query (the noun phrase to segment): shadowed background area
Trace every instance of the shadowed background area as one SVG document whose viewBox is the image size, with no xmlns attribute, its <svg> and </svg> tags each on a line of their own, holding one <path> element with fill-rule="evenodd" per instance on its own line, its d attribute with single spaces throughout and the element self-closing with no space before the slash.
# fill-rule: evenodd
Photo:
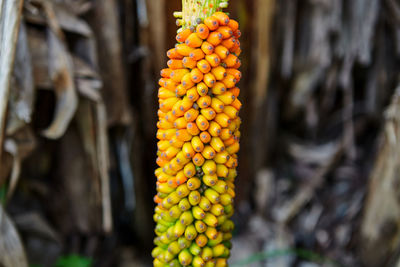
<svg viewBox="0 0 400 267">
<path fill-rule="evenodd" d="M 242 54 L 241 100 L 243 104 L 238 176 L 236 180 L 235 223 L 231 266 L 295 266 L 303 267 L 326 266 L 394 266 L 399 264 L 400 234 L 400 174 L 400 103 L 399 70 L 400 48 L 400 2 L 396 0 L 250 0 L 230 0 L 227 12 L 240 23 Z M 172 13 L 182 8 L 179 0 L 0 0 L 0 97 L 0 164 L 0 267 L 31 266 L 151 266 L 154 197 L 155 192 L 157 96 L 159 71 L 166 66 L 166 51 L 175 45 L 176 25 Z"/>
</svg>

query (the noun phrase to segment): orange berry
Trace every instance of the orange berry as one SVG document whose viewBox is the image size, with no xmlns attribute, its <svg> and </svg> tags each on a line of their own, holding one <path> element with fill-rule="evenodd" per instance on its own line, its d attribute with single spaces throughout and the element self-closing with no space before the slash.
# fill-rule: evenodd
<svg viewBox="0 0 400 267">
<path fill-rule="evenodd" d="M 158 82 L 158 83 L 161 87 L 165 87 L 166 84 L 168 80 L 171 80 L 167 78 L 160 78 Z"/>
<path fill-rule="evenodd" d="M 216 116 L 216 112 L 210 107 L 206 108 L 202 108 L 200 112 L 208 121 L 211 121 Z"/>
<path fill-rule="evenodd" d="M 187 159 L 182 151 L 178 152 L 178 153 L 175 158 L 176 158 L 178 164 L 183 165 L 190 161 L 190 159 Z"/>
<path fill-rule="evenodd" d="M 198 49 L 194 49 L 189 55 L 190 58 L 197 61 L 204 58 L 205 55 L 203 50 L 199 48 Z"/>
<path fill-rule="evenodd" d="M 216 137 L 220 135 L 221 133 L 221 126 L 217 123 L 214 121 L 213 120 L 210 124 L 208 131 L 212 137 L 213 136 Z"/>
<path fill-rule="evenodd" d="M 200 138 L 198 136 L 194 136 L 191 141 L 191 143 L 192 147 L 195 152 L 202 152 L 204 148 L 204 145 Z"/>
<path fill-rule="evenodd" d="M 204 131 L 208 129 L 209 125 L 209 123 L 207 119 L 202 115 L 198 115 L 196 119 L 196 124 L 201 131 Z"/>
<path fill-rule="evenodd" d="M 188 28 L 183 30 L 177 34 L 176 39 L 177 41 L 182 43 L 186 41 L 187 37 L 192 33 L 190 29 L 191 28 Z"/>
<path fill-rule="evenodd" d="M 169 68 L 174 70 L 178 69 L 182 69 L 184 67 L 183 64 L 182 60 L 178 59 L 171 59 L 169 60 L 168 60 L 167 64 Z"/>
<path fill-rule="evenodd" d="M 235 87 L 230 89 L 229 88 L 229 92 L 230 92 L 237 98 L 239 96 L 240 90 L 239 88 Z"/>
<path fill-rule="evenodd" d="M 218 113 L 215 118 L 214 120 L 223 128 L 224 128 L 228 127 L 231 122 L 231 119 L 224 113 Z"/>
<path fill-rule="evenodd" d="M 223 35 L 219 32 L 215 31 L 216 32 L 211 32 L 208 37 L 207 40 L 207 42 L 214 46 L 216 46 L 221 43 L 222 39 L 223 39 Z"/>
<path fill-rule="evenodd" d="M 191 142 L 186 142 L 182 147 L 182 152 L 183 152 L 185 157 L 188 159 L 192 158 L 194 156 L 195 152 L 192 146 Z"/>
<path fill-rule="evenodd" d="M 197 101 L 197 100 L 199 97 L 199 95 L 197 91 L 196 87 L 192 87 L 191 89 L 187 90 L 187 93 L 186 94 L 188 99 L 192 101 L 193 102 Z"/>
<path fill-rule="evenodd" d="M 202 81 L 203 79 L 203 73 L 197 68 L 193 68 L 190 74 L 191 74 L 191 78 L 193 82 L 198 83 Z"/>
<path fill-rule="evenodd" d="M 170 145 L 177 148 L 181 148 L 183 145 L 185 143 L 179 140 L 178 139 L 175 135 L 174 137 L 172 137 L 169 141 Z M 185 124 L 186 124 L 186 122 L 182 122 Z"/>
<path fill-rule="evenodd" d="M 229 54 L 223 61 L 226 65 L 229 68 L 234 67 L 239 61 L 238 57 L 233 54 Z"/>
<path fill-rule="evenodd" d="M 167 57 L 171 59 L 181 59 L 184 57 L 178 53 L 176 49 L 177 48 L 172 48 L 168 50 L 167 53 Z"/>
<path fill-rule="evenodd" d="M 157 157 L 156 162 L 158 166 L 162 167 L 169 161 L 167 161 L 164 159 L 160 157 Z"/>
<path fill-rule="evenodd" d="M 238 59 L 237 63 L 232 67 L 237 69 L 240 68 L 241 64 L 241 61 L 239 60 Z"/>
<path fill-rule="evenodd" d="M 176 183 L 177 185 L 181 185 L 185 183 L 188 179 L 183 173 L 184 172 L 178 172 L 178 175 L 177 173 L 175 180 L 176 178 Z"/>
<path fill-rule="evenodd" d="M 228 24 L 230 20 L 228 15 L 223 12 L 216 12 L 211 16 L 218 20 L 219 25 L 228 25 Z"/>
<path fill-rule="evenodd" d="M 170 73 L 173 71 L 169 68 L 165 68 L 160 71 L 160 75 L 164 78 L 170 78 Z"/>
<path fill-rule="evenodd" d="M 155 203 L 160 204 L 161 203 L 163 199 L 162 199 L 156 195 L 155 195 L 153 200 L 154 200 Z"/>
<path fill-rule="evenodd" d="M 233 75 L 236 79 L 238 82 L 241 79 L 242 75 L 240 71 L 234 68 L 229 68 L 225 70 L 227 71 L 226 72 L 229 74 Z"/>
<path fill-rule="evenodd" d="M 197 166 L 201 166 L 204 162 L 205 160 L 201 153 L 196 153 L 192 159 L 193 163 Z"/>
<path fill-rule="evenodd" d="M 205 58 L 209 63 L 212 67 L 216 67 L 220 65 L 221 60 L 217 54 L 214 53 L 210 55 L 206 55 Z"/>
<path fill-rule="evenodd" d="M 179 141 L 180 140 L 185 142 L 191 140 L 192 136 L 186 129 L 181 129 L 177 131 L 176 130 L 176 135 Z"/>
<path fill-rule="evenodd" d="M 182 59 L 182 63 L 185 68 L 187 68 L 192 69 L 196 67 L 197 61 L 189 57 L 185 57 Z"/>
<path fill-rule="evenodd" d="M 167 184 L 168 184 L 168 186 L 172 188 L 176 188 L 178 186 L 177 183 L 176 178 L 174 177 L 170 179 Z M 164 207 L 163 202 L 160 206 L 160 207 Z M 164 202 L 164 199 L 163 200 Z"/>
<path fill-rule="evenodd" d="M 181 150 L 175 147 L 171 146 L 169 147 L 168 147 L 167 151 L 166 149 L 164 156 L 165 154 L 166 159 L 170 160 L 171 159 Z"/>
<path fill-rule="evenodd" d="M 240 47 L 236 48 L 236 49 L 232 51 L 236 56 L 239 56 L 240 55 L 242 51 Z"/>
<path fill-rule="evenodd" d="M 229 74 L 221 81 L 226 87 L 227 88 L 231 88 L 235 87 L 235 86 L 237 82 L 236 78 L 233 75 Z"/>
<path fill-rule="evenodd" d="M 208 132 L 204 131 L 202 133 L 201 131 L 200 138 L 203 143 L 207 143 L 210 142 L 211 138 L 211 136 Z"/>
<path fill-rule="evenodd" d="M 234 31 L 233 34 L 236 38 L 239 38 L 241 35 L 241 31 L 238 29 Z"/>
<path fill-rule="evenodd" d="M 230 53 L 228 49 L 224 46 L 223 45 L 219 45 L 215 47 L 215 52 L 221 59 L 225 59 Z"/>
<path fill-rule="evenodd" d="M 202 152 L 201 151 L 202 156 L 206 159 L 213 159 L 215 157 L 216 153 L 216 152 L 210 145 L 206 145 L 208 146 L 205 146 Z"/>
<path fill-rule="evenodd" d="M 189 178 L 193 177 L 196 173 L 195 165 L 191 162 L 189 162 L 189 163 L 185 165 L 183 171 L 184 169 L 184 172 L 185 176 Z"/>
<path fill-rule="evenodd" d="M 170 146 L 169 141 L 165 140 L 161 140 L 157 142 L 157 148 L 162 151 L 166 150 L 169 146 L 169 144 Z"/>
<path fill-rule="evenodd" d="M 200 47 L 202 43 L 202 39 L 195 33 L 191 33 L 187 38 L 184 43 L 190 47 L 195 48 Z"/>
<path fill-rule="evenodd" d="M 180 109 L 182 103 L 182 99 L 180 100 L 174 104 L 171 111 L 172 115 L 177 116 L 175 117 L 180 117 L 184 115 L 185 111 Z"/>
<path fill-rule="evenodd" d="M 217 155 L 215 155 L 214 161 L 219 164 L 225 164 L 231 157 L 228 152 L 224 151 L 222 152 L 217 153 Z M 229 173 L 229 170 L 228 171 Z"/>
<path fill-rule="evenodd" d="M 236 98 L 236 99 L 230 104 L 238 110 L 240 110 L 242 105 L 240 101 L 238 101 L 240 100 Z"/>
<path fill-rule="evenodd" d="M 220 82 L 216 82 L 214 86 L 211 89 L 213 94 L 217 95 L 224 94 L 222 93 L 226 92 L 226 88 L 224 84 L 225 83 Z"/>
<path fill-rule="evenodd" d="M 211 73 L 215 76 L 216 80 L 221 80 L 225 78 L 227 74 L 227 72 L 224 67 L 220 66 L 216 66 L 218 67 L 215 67 L 211 69 Z"/>
<path fill-rule="evenodd" d="M 172 97 L 160 101 L 160 103 L 159 107 L 163 112 L 167 112 L 172 109 L 172 108 L 179 100 L 180 99 L 176 97 Z"/>
<path fill-rule="evenodd" d="M 162 118 L 165 118 L 166 114 L 166 113 L 161 110 L 159 110 L 158 109 L 157 114 L 160 119 Z"/>
<path fill-rule="evenodd" d="M 234 119 L 237 117 L 238 117 L 239 112 L 238 111 L 235 107 L 228 105 L 227 107 L 226 105 L 223 112 L 227 115 L 228 115 L 229 118 Z"/>
<path fill-rule="evenodd" d="M 205 96 L 200 97 L 196 102 L 200 108 L 206 108 L 210 105 L 212 100 L 210 96 L 209 95 L 205 95 Z"/>
<path fill-rule="evenodd" d="M 227 25 L 229 27 L 233 30 L 231 31 L 235 31 L 238 30 L 239 26 L 239 23 L 236 21 L 232 19 L 230 19 Z"/>
<path fill-rule="evenodd" d="M 223 128 L 221 131 L 220 137 L 222 141 L 223 140 L 224 141 L 232 137 L 233 134 L 231 130 L 227 128 Z"/>
<path fill-rule="evenodd" d="M 172 78 L 170 79 L 166 79 L 164 78 L 163 84 L 162 86 L 167 89 L 173 91 L 174 91 L 176 86 L 179 82 L 175 82 Z M 172 73 L 175 71 L 172 71 L 170 76 L 172 77 Z M 161 82 L 161 79 L 160 80 Z"/>
<path fill-rule="evenodd" d="M 204 24 L 211 30 L 216 30 L 218 28 L 219 24 L 218 20 L 216 19 L 218 18 L 213 17 L 209 17 L 204 19 Z"/>
<path fill-rule="evenodd" d="M 196 84 L 192 81 L 190 73 L 188 73 L 186 74 L 182 77 L 181 84 L 185 89 L 188 89 L 194 86 Z"/>
<path fill-rule="evenodd" d="M 202 39 L 206 39 L 208 37 L 209 33 L 209 28 L 204 24 L 199 24 L 198 26 L 197 24 L 196 31 L 197 35 Z"/>
<path fill-rule="evenodd" d="M 197 66 L 200 71 L 204 73 L 208 73 L 211 69 L 211 67 L 207 60 L 203 59 L 199 61 L 198 60 Z"/>
<path fill-rule="evenodd" d="M 224 108 L 224 103 L 220 100 L 217 98 L 213 98 L 212 97 L 211 106 L 214 110 L 215 111 L 218 113 L 222 112 Z"/>
<path fill-rule="evenodd" d="M 172 170 L 174 174 L 183 168 L 183 166 L 178 163 L 176 159 L 177 158 L 175 158 L 171 160 L 168 166 L 170 170 Z M 175 185 L 176 187 L 176 184 Z"/>
<path fill-rule="evenodd" d="M 189 73 L 189 70 L 185 69 L 181 68 L 183 69 L 176 69 L 171 72 L 170 76 L 172 81 L 177 82 L 175 83 L 180 83 L 182 78 L 185 74 Z M 166 87 L 167 86 L 163 86 L 165 87 L 168 89 L 170 89 Z"/>
<path fill-rule="evenodd" d="M 218 28 L 217 31 L 218 32 L 222 34 L 222 38 L 225 39 L 226 39 L 232 36 L 233 34 L 233 32 L 231 28 L 227 26 L 222 26 Z"/>
<path fill-rule="evenodd" d="M 205 74 L 203 80 L 205 84 L 209 87 L 211 87 L 215 84 L 216 80 L 216 79 L 213 74 L 209 72 Z"/>
<path fill-rule="evenodd" d="M 160 87 L 158 91 L 158 98 L 161 99 L 166 99 L 171 97 L 175 97 L 175 95 L 172 91 L 165 89 L 167 88 L 161 87 Z"/>
<path fill-rule="evenodd" d="M 172 114 L 172 111 L 168 111 L 166 114 L 165 119 L 170 122 L 172 122 L 176 120 L 178 118 Z"/>
<path fill-rule="evenodd" d="M 201 46 L 202 53 L 203 51 L 206 54 L 212 54 L 214 50 L 214 46 L 208 42 L 204 41 Z"/>
<path fill-rule="evenodd" d="M 186 94 L 187 90 L 182 84 L 180 84 L 175 88 L 175 92 L 176 96 L 182 96 Z"/>
<path fill-rule="evenodd" d="M 186 97 L 185 97 L 181 100 L 179 108 L 181 111 L 185 112 L 191 108 L 193 103 Z"/>
<path fill-rule="evenodd" d="M 197 91 L 200 96 L 204 96 L 207 95 L 208 91 L 208 88 L 206 84 L 202 82 L 201 82 L 199 83 L 198 83 L 196 87 Z"/>
<path fill-rule="evenodd" d="M 234 45 L 230 48 L 229 49 L 230 52 L 236 51 L 239 47 L 240 49 L 240 41 L 237 39 L 235 39 L 235 41 Z"/>
<path fill-rule="evenodd" d="M 175 128 L 180 129 L 182 129 L 186 128 L 187 124 L 187 122 L 184 117 L 179 117 L 181 118 L 176 119 L 173 124 Z"/>
<path fill-rule="evenodd" d="M 221 44 L 228 49 L 232 48 L 236 43 L 236 41 L 235 37 L 231 37 L 231 38 L 224 40 L 223 40 Z"/>
<path fill-rule="evenodd" d="M 156 134 L 157 139 L 162 140 L 168 140 L 174 136 L 175 136 L 175 134 L 176 130 L 174 129 L 167 130 L 159 129 Z"/>
<path fill-rule="evenodd" d="M 177 53 L 183 56 L 189 56 L 189 55 L 194 49 L 194 48 L 187 46 L 189 45 L 183 44 L 177 44 L 175 47 Z"/>
<path fill-rule="evenodd" d="M 187 122 L 187 126 L 186 128 L 191 135 L 197 135 L 201 132 L 200 131 L 197 125 L 195 125 L 197 124 L 193 122 L 189 122 L 188 124 Z"/>
<path fill-rule="evenodd" d="M 239 142 L 234 142 L 234 143 L 227 147 L 226 146 L 226 151 L 230 154 L 232 155 L 233 154 L 238 152 L 240 147 Z"/>
</svg>

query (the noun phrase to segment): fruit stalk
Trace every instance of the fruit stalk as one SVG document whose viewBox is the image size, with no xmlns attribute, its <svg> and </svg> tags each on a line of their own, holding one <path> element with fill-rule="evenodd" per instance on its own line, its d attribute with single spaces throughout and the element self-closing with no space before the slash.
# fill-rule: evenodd
<svg viewBox="0 0 400 267">
<path fill-rule="evenodd" d="M 187 28 L 191 26 L 196 25 L 198 19 L 204 20 L 205 18 L 209 17 L 216 12 L 219 11 L 228 6 L 228 0 L 201 0 L 203 1 L 197 0 L 182 0 L 181 25 L 183 28 Z"/>
<path fill-rule="evenodd" d="M 233 201 L 235 196 L 234 183 L 238 161 L 237 153 L 239 149 L 240 127 L 241 122 L 238 114 L 242 104 L 238 98 L 240 91 L 236 84 L 241 78 L 239 55 L 241 51 L 239 42 L 240 32 L 238 23 L 219 10 L 228 2 L 212 0 L 202 1 L 184 0 L 183 12 L 178 12 L 173 15 L 181 18 L 180 23 L 182 27 L 176 36 L 177 44 L 167 52 L 168 59 L 167 67 L 161 70 L 160 88 L 158 92 L 159 104 L 157 128 L 158 148 L 156 161 L 159 168 L 154 172 L 157 179 L 157 194 L 154 198 L 156 205 L 154 217 L 156 224 L 154 242 L 156 246 L 152 252 L 154 266 L 171 266 L 220 267 L 227 266 L 227 260 L 230 253 L 233 223 L 230 219 L 234 212 Z"/>
</svg>

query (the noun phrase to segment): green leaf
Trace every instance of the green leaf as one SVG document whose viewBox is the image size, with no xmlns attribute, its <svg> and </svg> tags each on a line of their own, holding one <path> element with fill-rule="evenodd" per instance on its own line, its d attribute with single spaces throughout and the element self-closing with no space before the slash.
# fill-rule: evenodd
<svg viewBox="0 0 400 267">
<path fill-rule="evenodd" d="M 87 258 L 74 254 L 70 254 L 72 255 L 63 256 L 58 259 L 56 265 L 56 267 L 91 267 L 92 265 L 92 259 Z"/>
</svg>

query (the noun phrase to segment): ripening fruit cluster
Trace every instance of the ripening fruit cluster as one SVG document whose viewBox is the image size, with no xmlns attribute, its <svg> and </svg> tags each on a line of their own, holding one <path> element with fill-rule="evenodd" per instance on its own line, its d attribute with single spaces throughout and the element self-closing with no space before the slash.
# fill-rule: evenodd
<svg viewBox="0 0 400 267">
<path fill-rule="evenodd" d="M 154 215 L 156 237 L 154 241 L 156 246 L 152 252 L 154 266 L 227 266 L 227 259 L 230 252 L 233 223 L 230 219 L 233 213 L 234 183 L 238 161 L 237 156 L 240 135 L 239 128 L 241 122 L 238 114 L 242 103 L 237 99 L 240 90 L 235 86 L 241 77 L 239 56 L 240 50 L 238 23 L 221 12 L 217 12 L 200 22 L 195 28 L 184 29 L 176 35 L 178 44 L 167 52 L 169 66 L 161 71 L 160 87 L 158 92 L 159 102 L 157 133 L 158 142 L 157 163 L 159 167 L 155 172 L 157 179 L 157 195 L 153 198 L 157 204 Z"/>
</svg>

